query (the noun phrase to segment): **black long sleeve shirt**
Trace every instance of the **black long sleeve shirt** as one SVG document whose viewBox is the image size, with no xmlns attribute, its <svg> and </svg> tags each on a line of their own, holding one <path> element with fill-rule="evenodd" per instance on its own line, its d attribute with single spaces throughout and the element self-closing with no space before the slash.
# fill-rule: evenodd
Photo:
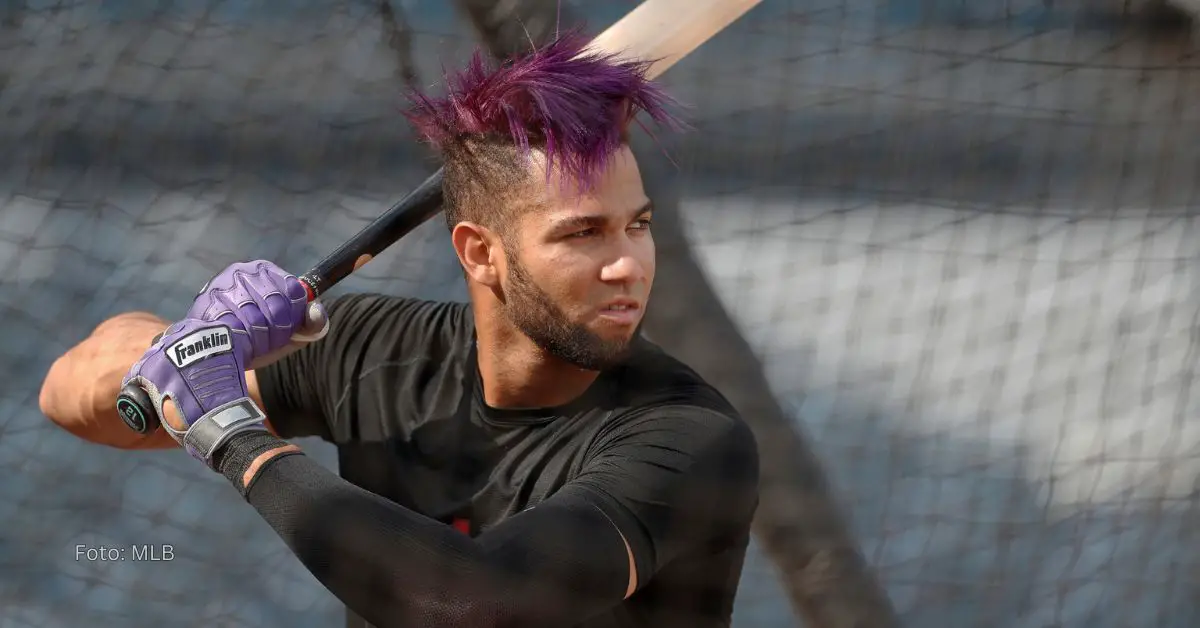
<svg viewBox="0 0 1200 628">
<path fill-rule="evenodd" d="M 564 407 L 517 410 L 491 408 L 482 402 L 469 305 L 356 294 L 329 302 L 332 329 L 326 338 L 256 373 L 269 421 L 281 437 L 317 435 L 338 446 L 340 478 L 301 454 L 281 457 L 264 466 L 243 493 L 306 567 L 348 607 L 348 626 L 458 626 L 703 627 L 728 626 L 758 494 L 757 447 L 751 432 L 722 397 L 689 369 L 643 340 L 628 364 L 602 374 L 587 393 Z M 237 485 L 246 459 L 278 440 L 262 435 L 235 438 L 222 450 L 223 470 Z M 632 555 L 638 590 L 626 599 Z"/>
</svg>

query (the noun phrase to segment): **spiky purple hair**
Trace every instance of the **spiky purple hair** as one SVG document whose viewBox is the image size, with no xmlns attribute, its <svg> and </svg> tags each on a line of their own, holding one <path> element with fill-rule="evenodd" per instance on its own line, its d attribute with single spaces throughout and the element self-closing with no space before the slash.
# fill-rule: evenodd
<svg viewBox="0 0 1200 628">
<path fill-rule="evenodd" d="M 625 140 L 628 126 L 642 110 L 658 125 L 679 129 L 686 125 L 668 109 L 678 103 L 645 77 L 651 61 L 629 61 L 586 50 L 589 39 L 579 31 L 572 31 L 524 57 L 510 58 L 496 68 L 487 66 L 482 52 L 476 52 L 465 70 L 446 79 L 448 94 L 437 98 L 414 92 L 410 96 L 414 106 L 405 114 L 422 137 L 441 150 L 474 138 L 505 139 L 527 152 L 534 143 L 541 146 L 547 158 L 547 175 L 555 167 L 586 188 L 593 185 L 609 159 Z"/>
</svg>

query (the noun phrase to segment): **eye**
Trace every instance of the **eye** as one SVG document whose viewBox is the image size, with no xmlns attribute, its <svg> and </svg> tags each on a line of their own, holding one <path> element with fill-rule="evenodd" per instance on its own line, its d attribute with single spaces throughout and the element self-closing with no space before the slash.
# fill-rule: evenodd
<svg viewBox="0 0 1200 628">
<path fill-rule="evenodd" d="M 652 218 L 644 218 L 636 220 L 631 227 L 636 230 L 649 230 L 651 226 L 652 222 Z"/>
<path fill-rule="evenodd" d="M 572 233 L 567 237 L 574 238 L 579 238 L 588 237 L 595 234 L 597 230 L 594 228 L 590 228 Z"/>
</svg>

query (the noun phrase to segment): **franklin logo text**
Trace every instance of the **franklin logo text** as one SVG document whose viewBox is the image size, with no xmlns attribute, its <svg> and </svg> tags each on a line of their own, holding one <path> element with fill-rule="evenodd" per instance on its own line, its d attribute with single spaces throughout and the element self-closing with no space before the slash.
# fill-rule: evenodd
<svg viewBox="0 0 1200 628">
<path fill-rule="evenodd" d="M 226 326 L 219 326 L 199 330 L 188 335 L 171 345 L 167 352 L 168 358 L 180 369 L 212 356 L 232 351 L 231 333 Z"/>
</svg>

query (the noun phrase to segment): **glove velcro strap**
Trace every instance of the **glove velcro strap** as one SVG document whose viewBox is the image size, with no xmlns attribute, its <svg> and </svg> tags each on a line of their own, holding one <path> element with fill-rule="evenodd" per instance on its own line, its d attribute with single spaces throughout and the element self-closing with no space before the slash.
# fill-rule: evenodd
<svg viewBox="0 0 1200 628">
<path fill-rule="evenodd" d="M 183 443 L 195 456 L 201 458 L 212 468 L 212 454 L 233 435 L 248 430 L 265 430 L 265 415 L 250 398 L 243 398 L 219 406 L 208 412 L 191 425 L 184 436 Z"/>
</svg>

